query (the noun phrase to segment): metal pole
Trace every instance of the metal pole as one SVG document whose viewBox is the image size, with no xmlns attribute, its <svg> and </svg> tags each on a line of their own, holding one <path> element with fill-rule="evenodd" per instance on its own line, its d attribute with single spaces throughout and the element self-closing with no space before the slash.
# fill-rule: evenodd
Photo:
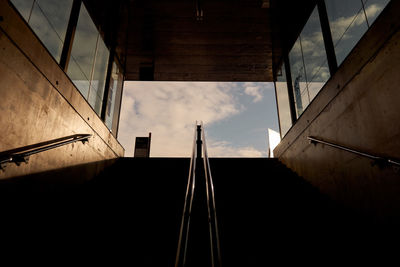
<svg viewBox="0 0 400 267">
<path fill-rule="evenodd" d="M 197 142 L 196 140 L 197 148 L 197 159 L 201 159 L 202 155 L 202 141 L 201 134 L 202 128 L 201 130 L 201 125 L 197 125 Z"/>
</svg>

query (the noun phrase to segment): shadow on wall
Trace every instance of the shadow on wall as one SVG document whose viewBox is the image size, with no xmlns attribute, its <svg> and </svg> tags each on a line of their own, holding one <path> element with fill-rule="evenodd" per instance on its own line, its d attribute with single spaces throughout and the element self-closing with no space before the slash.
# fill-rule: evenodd
<svg viewBox="0 0 400 267">
<path fill-rule="evenodd" d="M 0 180 L 0 193 L 9 193 L 16 192 L 20 193 L 29 192 L 57 192 L 66 191 L 77 188 L 96 177 L 106 169 L 115 163 L 117 159 L 109 159 L 111 160 L 106 160 L 83 164 L 42 172 Z"/>
</svg>

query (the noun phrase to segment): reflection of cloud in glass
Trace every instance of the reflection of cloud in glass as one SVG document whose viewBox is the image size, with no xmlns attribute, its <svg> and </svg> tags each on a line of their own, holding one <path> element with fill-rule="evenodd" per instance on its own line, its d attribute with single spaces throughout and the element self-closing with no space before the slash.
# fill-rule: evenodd
<svg viewBox="0 0 400 267">
<path fill-rule="evenodd" d="M 52 28 L 57 34 L 61 41 L 64 41 L 66 31 L 67 27 L 72 6 L 73 0 L 53 1 L 55 0 L 36 0 L 36 4 L 49 22 Z"/>
<path fill-rule="evenodd" d="M 365 17 L 363 13 L 362 7 L 360 2 L 360 7 L 357 13 L 351 16 L 345 17 L 340 17 L 335 20 L 331 22 L 331 28 L 333 28 L 332 35 L 333 40 L 340 42 L 340 40 L 344 40 L 348 39 L 352 37 L 349 30 L 352 27 L 357 27 L 361 26 L 366 22 Z M 368 6 L 365 10 L 367 17 L 375 17 L 383 10 L 383 6 L 376 4 Z"/>
<path fill-rule="evenodd" d="M 89 88 L 89 84 L 90 86 L 89 80 L 84 74 L 74 57 L 71 56 L 68 66 L 67 74 L 71 79 L 84 97 L 88 99 Z"/>
<path fill-rule="evenodd" d="M 51 0 L 43 0 L 29 1 L 13 0 L 12 2 L 27 21 L 32 29 L 43 43 L 55 59 L 59 61 L 61 53 L 72 5 L 72 0 L 57 1 Z"/>
<path fill-rule="evenodd" d="M 109 55 L 109 51 L 100 36 L 97 29 L 84 5 L 82 3 L 81 7 L 73 44 L 71 52 L 71 58 L 67 73 L 73 81 L 77 87 L 97 113 L 100 114 L 101 110 Z"/>
<path fill-rule="evenodd" d="M 93 79 L 91 82 L 90 92 L 89 98 L 89 102 L 98 114 L 100 114 L 101 110 L 104 91 L 105 82 L 109 56 L 109 51 L 105 45 L 103 40 L 100 37 L 98 40 L 96 58 L 93 73 Z"/>
<path fill-rule="evenodd" d="M 43 42 L 54 58 L 59 62 L 61 54 L 63 44 L 56 32 L 52 28 L 49 22 L 44 15 L 36 3 L 32 12 L 30 20 L 30 25 L 35 32 L 38 36 L 41 41 Z"/>
<path fill-rule="evenodd" d="M 297 115 L 299 117 L 312 99 L 308 87 L 310 83 L 320 82 L 316 84 L 322 84 L 328 80 L 330 76 L 330 73 L 328 68 L 324 42 L 319 19 L 318 9 L 315 8 L 303 29 L 298 39 L 289 54 L 289 57 L 291 65 L 293 85 Z"/>
<path fill-rule="evenodd" d="M 122 88 L 122 81 L 123 79 L 121 71 L 116 62 L 114 62 L 113 65 L 112 70 L 109 90 L 107 104 L 105 122 L 107 126 L 110 130 L 114 131 L 116 130 L 115 128 L 117 124 L 113 121 L 114 119 L 115 114 L 119 112 L 119 104 L 116 103 L 116 100 L 121 98 L 117 98 L 117 94 L 120 95 Z M 116 117 L 115 120 L 119 120 Z M 115 125 L 113 128 L 113 124 Z"/>
<path fill-rule="evenodd" d="M 327 62 L 326 55 L 321 26 L 320 26 L 318 10 L 315 8 L 303 30 L 301 34 L 301 41 L 303 56 L 305 64 L 307 78 L 307 82 L 309 83 L 316 80 L 321 81 L 326 81 L 330 78 L 329 72 L 323 72 L 327 69 Z"/>
<path fill-rule="evenodd" d="M 330 22 L 331 31 L 338 63 L 339 65 L 353 48 L 359 40 L 368 29 L 368 24 L 365 15 L 372 19 L 368 21 L 371 24 L 378 14 L 381 12 L 388 1 L 384 0 L 383 1 L 375 0 L 364 1 L 365 5 L 365 14 L 361 2 L 357 1 L 338 0 L 336 1 L 326 1 L 328 15 Z"/>
<path fill-rule="evenodd" d="M 98 36 L 98 32 L 96 27 L 92 21 L 84 5 L 82 5 L 81 8 L 78 21 L 71 53 L 72 56 L 80 67 L 80 69 L 89 81 L 91 76 L 91 72 L 94 59 L 97 41 Z M 68 72 L 70 72 L 70 67 L 68 67 Z M 75 78 L 70 76 L 73 81 Z"/>
<path fill-rule="evenodd" d="M 335 45 L 341 41 L 341 40 L 345 40 L 351 37 L 348 33 L 349 28 L 359 26 L 365 23 L 365 18 L 361 12 L 361 5 L 360 8 L 357 13 L 352 16 L 348 17 L 340 17 L 334 21 L 331 22 L 331 28 L 335 29 L 333 30 L 332 31 L 332 37 L 334 41 Z"/>
<path fill-rule="evenodd" d="M 11 0 L 12 3 L 16 8 L 25 20 L 28 21 L 29 19 L 29 18 L 33 4 L 33 0 Z"/>
<path fill-rule="evenodd" d="M 383 9 L 390 1 L 391 0 L 363 0 L 365 8 L 366 8 L 366 13 L 369 24 L 370 26 L 375 21 L 376 17 L 380 14 Z M 371 6 L 375 6 L 374 7 L 370 9 Z"/>
<path fill-rule="evenodd" d="M 298 117 L 319 91 L 330 76 L 321 27 L 319 21 L 318 10 L 315 8 L 309 19 L 303 29 L 298 39 L 289 54 L 290 59 L 295 100 Z M 368 1 L 364 0 L 365 8 L 365 15 L 361 1 L 336 0 L 334 1 L 326 1 L 329 20 L 338 63 L 339 65 L 355 45 L 368 28 L 366 17 L 374 18 L 382 11 L 383 7 L 387 4 L 388 0 L 372 0 Z"/>
</svg>

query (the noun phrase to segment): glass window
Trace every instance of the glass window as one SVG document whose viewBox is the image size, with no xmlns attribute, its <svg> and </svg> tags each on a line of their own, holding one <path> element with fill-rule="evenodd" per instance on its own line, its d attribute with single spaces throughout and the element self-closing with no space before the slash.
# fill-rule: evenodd
<svg viewBox="0 0 400 267">
<path fill-rule="evenodd" d="M 321 26 L 319 18 L 318 10 L 319 9 L 315 8 L 308 21 L 303 29 L 301 33 L 301 46 L 303 55 L 307 85 L 307 97 L 309 98 L 308 103 L 313 99 L 323 86 L 330 77 L 330 75 L 324 43 Z"/>
<path fill-rule="evenodd" d="M 287 82 L 285 68 L 284 63 L 282 67 L 281 75 L 277 77 L 277 81 L 275 82 L 275 86 L 279 116 L 279 117 L 281 136 L 282 137 L 286 134 L 292 125 L 289 100 Z"/>
<path fill-rule="evenodd" d="M 29 20 L 33 6 L 34 0 L 10 0 L 22 16 L 28 23 L 29 21 Z"/>
<path fill-rule="evenodd" d="M 26 19 L 29 25 L 52 55 L 58 63 L 60 60 L 61 54 L 72 6 L 73 0 L 56 1 L 52 0 L 43 0 L 29 1 L 13 0 L 14 4 L 20 12 L 22 16 Z"/>
<path fill-rule="evenodd" d="M 109 51 L 99 33 L 84 5 L 82 3 L 81 7 L 71 52 L 71 56 L 68 67 L 67 73 L 82 94 L 88 101 L 97 114 L 100 115 L 102 106 L 109 56 Z"/>
<path fill-rule="evenodd" d="M 364 4 L 365 12 L 369 26 L 373 24 L 373 23 L 377 17 L 382 11 L 386 5 L 391 1 L 389 0 L 362 0 Z"/>
<path fill-rule="evenodd" d="M 329 78 L 330 76 L 324 42 L 317 8 L 316 6 L 289 54 L 289 58 L 291 70 L 296 109 L 297 117 L 299 117 Z"/>
<path fill-rule="evenodd" d="M 93 67 L 99 35 L 97 29 L 83 4 L 81 6 L 78 22 L 75 33 L 74 40 L 71 52 L 71 56 L 68 67 L 67 73 L 76 86 L 87 100 L 89 96 L 90 79 L 91 81 Z"/>
<path fill-rule="evenodd" d="M 292 77 L 292 84 L 294 92 L 296 111 L 298 118 L 303 112 L 303 104 L 308 104 L 308 98 L 303 96 L 308 95 L 306 85 L 306 76 L 301 46 L 301 35 L 295 43 L 292 49 L 289 54 L 289 58 Z"/>
<path fill-rule="evenodd" d="M 327 12 L 331 30 L 338 65 L 340 65 L 353 48 L 358 42 L 365 32 L 367 31 L 368 27 L 362 6 L 361 0 L 326 0 Z"/>
<path fill-rule="evenodd" d="M 106 113 L 105 122 L 107 126 L 112 132 L 116 134 L 118 126 L 119 114 L 121 100 L 122 94 L 123 76 L 120 68 L 116 61 L 114 61 L 112 69 L 112 75 L 111 73 L 109 92 L 108 96 Z"/>
<path fill-rule="evenodd" d="M 108 63 L 109 57 L 109 51 L 105 45 L 103 40 L 100 38 L 98 38 L 97 51 L 94 67 L 93 74 L 93 78 L 90 84 L 89 101 L 90 104 L 99 115 L 101 111 L 104 93 L 104 90 L 107 72 Z"/>
<path fill-rule="evenodd" d="M 102 107 L 107 74 L 108 62 L 110 54 L 109 50 L 102 39 L 96 26 L 92 20 L 83 2 L 80 8 L 78 20 L 71 50 L 71 54 L 67 68 L 67 74 L 81 93 L 93 108 L 98 115 L 100 115 Z M 60 60 L 72 7 L 73 0 L 65 0 L 61 1 L 51 0 L 11 0 L 14 5 L 24 18 L 55 59 L 59 62 Z M 109 129 L 114 127 L 113 117 L 115 112 L 112 108 L 118 108 L 119 113 L 119 106 L 114 103 L 118 96 L 118 92 L 121 94 L 123 80 L 118 67 L 114 67 L 114 81 L 111 89 L 112 105 L 109 117 Z"/>
<path fill-rule="evenodd" d="M 68 68 L 67 73 L 68 75 L 84 97 L 87 98 L 89 94 L 89 87 L 90 85 L 89 78 L 85 75 L 80 66 L 72 56 L 68 64 Z"/>
</svg>

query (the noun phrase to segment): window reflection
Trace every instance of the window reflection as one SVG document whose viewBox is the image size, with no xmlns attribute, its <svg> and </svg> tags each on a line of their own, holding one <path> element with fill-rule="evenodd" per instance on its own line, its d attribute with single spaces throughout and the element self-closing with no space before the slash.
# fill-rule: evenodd
<svg viewBox="0 0 400 267">
<path fill-rule="evenodd" d="M 12 0 L 13 3 L 45 46 L 58 63 L 60 60 L 61 54 L 65 36 L 67 28 L 73 0 L 56 1 L 52 0 L 38 0 L 34 1 Z"/>
<path fill-rule="evenodd" d="M 319 19 L 318 9 L 315 8 L 308 21 L 301 33 L 301 43 L 304 61 L 307 84 L 308 98 L 308 103 L 311 101 L 330 77 L 329 67 L 328 66 L 324 42 L 322 32 L 321 25 Z"/>
<path fill-rule="evenodd" d="M 105 122 L 107 126 L 112 132 L 116 134 L 118 126 L 119 115 L 120 105 L 120 100 L 122 96 L 123 75 L 121 69 L 115 60 L 112 69 L 112 74 L 111 74 L 109 91 L 107 103 Z"/>
<path fill-rule="evenodd" d="M 104 42 L 84 5 L 82 3 L 71 53 L 71 58 L 68 67 L 67 73 L 81 93 L 86 98 L 97 114 L 101 113 L 102 104 L 109 57 L 109 51 Z"/>
<path fill-rule="evenodd" d="M 322 31 L 319 19 L 318 9 L 315 8 L 309 18 L 301 33 L 289 54 L 289 58 L 291 70 L 297 117 L 301 115 L 305 109 L 320 90 L 325 83 L 330 77 Z"/>
<path fill-rule="evenodd" d="M 299 37 L 295 43 L 292 49 L 289 54 L 289 58 L 291 70 L 294 94 L 295 99 L 294 100 L 296 107 L 297 118 L 303 113 L 303 101 L 308 102 L 307 99 L 303 99 L 302 95 L 307 94 L 306 81 L 306 76 L 303 58 L 301 46 L 301 37 Z"/>
<path fill-rule="evenodd" d="M 275 82 L 275 86 L 277 99 L 277 103 L 279 115 L 280 126 L 281 136 L 283 137 L 288 131 L 292 125 L 289 100 L 287 83 L 286 76 L 285 68 L 284 63 L 282 67 L 281 75 L 277 77 L 277 81 Z"/>
<path fill-rule="evenodd" d="M 103 101 L 105 83 L 107 71 L 109 56 L 109 51 L 105 45 L 103 40 L 99 37 L 97 47 L 97 51 L 94 68 L 93 73 L 93 78 L 90 84 L 89 102 L 96 112 L 100 115 L 102 104 L 102 99 Z"/>
<path fill-rule="evenodd" d="M 289 53 L 289 59 L 296 112 L 298 118 L 304 110 L 318 93 L 330 77 L 330 73 L 325 48 L 320 20 L 317 7 L 313 11 L 298 38 Z M 390 0 L 325 0 L 330 29 L 332 35 L 333 43 L 338 64 L 340 65 L 366 31 Z M 278 93 L 278 84 L 276 83 Z"/>
<path fill-rule="evenodd" d="M 364 4 L 365 12 L 369 26 L 374 22 L 377 17 L 388 3 L 391 1 L 389 0 L 362 0 Z"/>
<path fill-rule="evenodd" d="M 24 19 L 28 22 L 31 14 L 31 11 L 33 7 L 34 0 L 10 0 L 17 9 Z"/>
<path fill-rule="evenodd" d="M 90 81 L 92 76 L 92 69 L 95 57 L 97 43 L 99 35 L 96 27 L 92 21 L 84 5 L 82 3 L 81 7 L 78 22 L 75 33 L 74 42 L 72 47 L 70 63 L 68 67 L 67 73 L 76 86 L 87 100 L 89 96 Z M 73 60 L 74 64 L 70 64 Z"/>
<path fill-rule="evenodd" d="M 366 31 L 367 31 L 368 27 L 362 6 L 361 0 L 326 0 L 327 12 L 331 30 L 338 65 L 340 65 Z"/>
</svg>

